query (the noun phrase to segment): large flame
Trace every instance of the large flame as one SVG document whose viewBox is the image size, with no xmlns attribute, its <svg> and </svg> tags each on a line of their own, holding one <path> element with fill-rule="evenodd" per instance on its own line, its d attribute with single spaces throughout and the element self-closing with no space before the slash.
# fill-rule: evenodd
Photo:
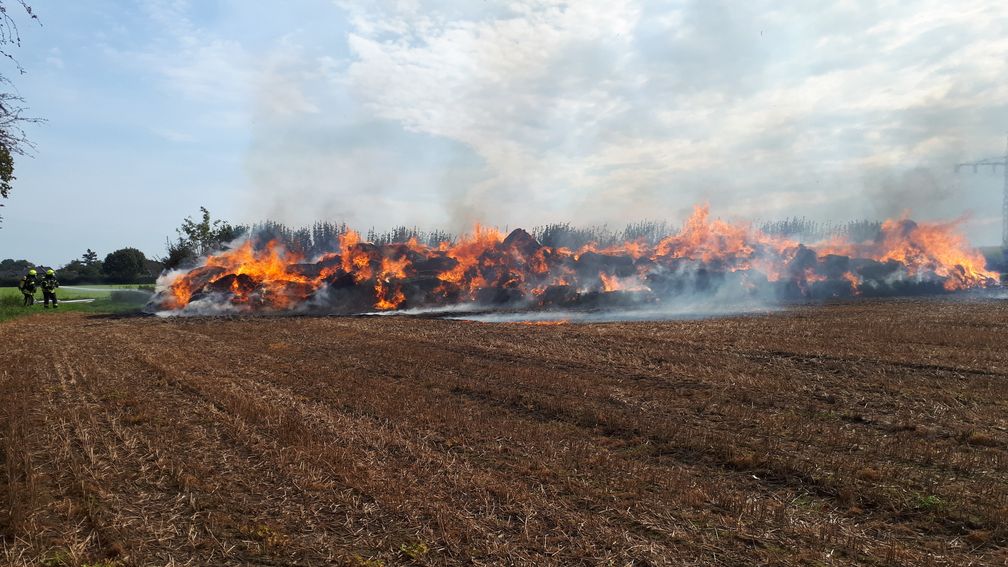
<svg viewBox="0 0 1008 567">
<path fill-rule="evenodd" d="M 836 239 L 808 247 L 786 238 L 768 235 L 745 224 L 712 219 L 707 206 L 698 206 L 680 231 L 653 244 L 640 240 L 607 247 L 588 245 L 576 250 L 543 246 L 522 230 L 516 230 L 506 237 L 497 230 L 480 227 L 455 241 L 428 246 L 414 240 L 380 246 L 364 243 L 357 232 L 347 232 L 340 238 L 339 249 L 309 261 L 274 241 L 256 245 L 250 239 L 233 248 L 207 257 L 200 268 L 163 277 L 159 282 L 159 307 L 178 311 L 196 300 L 207 299 L 240 309 L 289 310 L 323 294 L 351 310 L 358 307 L 383 310 L 471 301 L 498 303 L 529 301 L 545 304 L 562 304 L 582 297 L 618 293 L 651 294 L 656 300 L 673 295 L 687 285 L 703 287 L 713 280 L 722 281 L 727 274 L 741 274 L 739 281 L 745 289 L 759 289 L 761 285 L 773 285 L 784 293 L 803 295 L 858 295 L 896 284 L 928 284 L 949 291 L 994 285 L 998 275 L 986 269 L 982 254 L 970 248 L 957 229 L 961 221 L 942 223 L 916 223 L 905 217 L 884 222 L 879 238 L 864 243 Z"/>
<path fill-rule="evenodd" d="M 982 253 L 969 247 L 964 237 L 957 229 L 962 219 L 950 222 L 918 223 L 911 220 L 905 215 L 899 219 L 889 219 L 882 224 L 881 237 L 873 242 L 849 243 L 834 240 L 818 248 L 821 253 L 830 253 L 885 262 L 893 261 L 898 263 L 906 270 L 907 276 L 918 280 L 934 278 L 940 279 L 944 288 L 951 291 L 984 286 L 998 275 L 986 269 L 986 263 Z"/>
</svg>

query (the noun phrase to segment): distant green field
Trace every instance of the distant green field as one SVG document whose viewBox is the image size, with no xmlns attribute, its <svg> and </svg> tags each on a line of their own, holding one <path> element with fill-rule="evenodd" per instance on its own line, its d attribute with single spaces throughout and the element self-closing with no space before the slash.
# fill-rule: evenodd
<svg viewBox="0 0 1008 567">
<path fill-rule="evenodd" d="M 15 287 L 0 287 L 0 322 L 20 316 L 37 313 L 45 313 L 53 317 L 63 312 L 120 313 L 140 310 L 146 302 L 147 295 L 139 292 L 143 286 L 131 285 L 82 285 L 60 287 L 56 293 L 61 303 L 58 309 L 44 309 L 41 290 L 36 291 L 36 304 L 31 307 L 23 307 L 23 294 Z M 66 303 L 67 300 L 79 300 L 81 299 L 91 299 L 95 301 Z M 145 286 L 149 290 L 151 286 Z"/>
</svg>

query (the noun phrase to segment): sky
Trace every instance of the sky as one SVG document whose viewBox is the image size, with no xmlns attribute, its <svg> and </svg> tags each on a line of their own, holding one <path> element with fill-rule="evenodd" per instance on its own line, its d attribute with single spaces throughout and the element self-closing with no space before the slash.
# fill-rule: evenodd
<svg viewBox="0 0 1008 567">
<path fill-rule="evenodd" d="M 26 74 L 0 66 L 41 124 L 28 127 L 35 155 L 17 160 L 15 190 L 0 210 L 0 255 L 60 266 L 91 248 L 102 254 L 129 245 L 157 258 L 181 221 L 206 206 L 215 217 L 243 224 L 268 219 L 299 225 L 325 220 L 381 230 L 403 225 L 462 231 L 478 223 L 510 228 L 556 222 L 624 224 L 641 220 L 682 221 L 696 203 L 708 203 L 721 218 L 766 220 L 797 216 L 832 222 L 910 214 L 919 220 L 964 217 L 963 230 L 977 246 L 1000 242 L 1002 171 L 953 171 L 956 162 L 1004 155 L 1008 123 L 1008 6 L 994 1 L 769 2 L 581 0 L 446 1 L 212 0 L 32 0 L 42 25 L 20 19 L 22 45 L 13 51 Z"/>
</svg>

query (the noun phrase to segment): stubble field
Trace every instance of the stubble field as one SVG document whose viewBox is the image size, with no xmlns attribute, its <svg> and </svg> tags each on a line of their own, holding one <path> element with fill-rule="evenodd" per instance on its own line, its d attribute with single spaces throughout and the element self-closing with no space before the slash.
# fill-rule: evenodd
<svg viewBox="0 0 1008 567">
<path fill-rule="evenodd" d="M 0 559 L 13 565 L 395 565 L 399 564 L 828 565 L 1001 565 L 1008 560 L 1008 302 L 948 299 L 871 301 L 792 308 L 776 314 L 694 321 L 565 325 L 498 324 L 399 318 L 154 319 L 65 313 L 57 317 L 27 317 L 0 324 Z"/>
</svg>

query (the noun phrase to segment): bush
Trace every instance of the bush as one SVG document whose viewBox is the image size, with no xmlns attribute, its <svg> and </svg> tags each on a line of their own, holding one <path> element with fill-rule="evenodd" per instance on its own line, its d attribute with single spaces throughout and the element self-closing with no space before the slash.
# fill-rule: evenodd
<svg viewBox="0 0 1008 567">
<path fill-rule="evenodd" d="M 102 283 L 105 279 L 102 273 L 102 262 L 98 261 L 88 264 L 76 259 L 68 263 L 63 267 L 56 270 L 57 277 L 61 283 L 71 285 L 83 283 Z"/>
<path fill-rule="evenodd" d="M 175 243 L 170 240 L 166 240 L 166 245 L 167 255 L 162 260 L 165 268 L 169 270 L 193 266 L 198 258 L 195 250 L 189 242 L 180 237 Z"/>
<path fill-rule="evenodd" d="M 142 252 L 134 248 L 123 248 L 107 255 L 102 266 L 103 270 L 110 280 L 117 283 L 128 283 L 135 282 L 144 277 L 151 277 L 147 270 L 147 259 Z"/>
</svg>

